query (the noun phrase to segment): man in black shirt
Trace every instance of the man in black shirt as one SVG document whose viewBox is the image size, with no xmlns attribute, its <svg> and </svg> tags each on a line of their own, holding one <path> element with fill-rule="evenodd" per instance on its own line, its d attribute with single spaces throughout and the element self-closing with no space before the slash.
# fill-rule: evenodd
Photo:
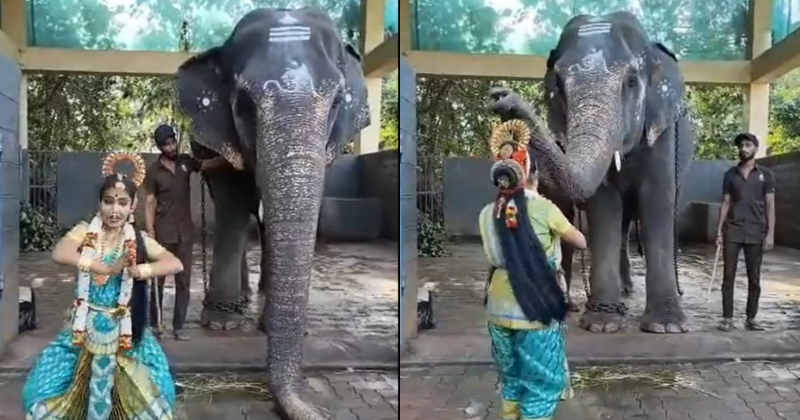
<svg viewBox="0 0 800 420">
<path fill-rule="evenodd" d="M 720 210 L 719 224 L 717 232 L 717 245 L 723 247 L 724 270 L 722 287 L 723 309 L 723 319 L 719 326 L 720 330 L 727 331 L 733 328 L 733 299 L 735 284 L 735 278 L 739 254 L 743 249 L 748 280 L 748 296 L 746 310 L 747 319 L 745 325 L 748 330 L 759 331 L 764 330 L 756 321 L 760 295 L 760 274 L 763 252 L 771 249 L 774 245 L 775 212 L 774 199 L 775 188 L 773 174 L 765 168 L 756 164 L 755 156 L 759 143 L 756 137 L 749 133 L 743 133 L 736 136 L 734 141 L 739 153 L 740 162 L 725 173 L 723 184 L 723 199 Z"/>
</svg>

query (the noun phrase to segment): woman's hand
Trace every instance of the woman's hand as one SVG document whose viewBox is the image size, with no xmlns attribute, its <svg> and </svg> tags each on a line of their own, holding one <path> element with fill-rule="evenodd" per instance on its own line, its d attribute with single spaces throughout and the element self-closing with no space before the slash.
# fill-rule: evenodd
<svg viewBox="0 0 800 420">
<path fill-rule="evenodd" d="M 123 261 L 120 259 L 115 263 L 111 266 L 103 264 L 98 261 L 93 262 L 91 268 L 91 272 L 95 274 L 106 276 L 110 276 L 118 274 L 122 270 L 123 266 Z"/>
<path fill-rule="evenodd" d="M 136 279 L 144 280 L 152 277 L 152 270 L 149 264 L 140 264 L 142 265 L 137 265 L 129 268 L 128 270 L 131 276 Z"/>
</svg>

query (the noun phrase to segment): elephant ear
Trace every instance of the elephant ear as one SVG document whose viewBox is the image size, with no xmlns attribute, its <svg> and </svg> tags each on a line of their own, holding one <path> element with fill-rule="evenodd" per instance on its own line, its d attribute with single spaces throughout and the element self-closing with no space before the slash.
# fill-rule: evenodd
<svg viewBox="0 0 800 420">
<path fill-rule="evenodd" d="M 364 128 L 370 125 L 370 110 L 369 106 L 367 88 L 362 67 L 362 58 L 356 48 L 349 43 L 345 43 L 343 56 L 339 66 L 344 76 L 345 84 L 338 102 L 338 106 L 327 146 L 329 161 L 334 157 Z"/>
<path fill-rule="evenodd" d="M 645 138 L 649 146 L 653 145 L 658 138 L 675 124 L 680 116 L 680 109 L 682 105 L 682 96 L 683 90 L 679 71 L 677 65 L 678 60 L 675 54 L 661 43 L 654 43 L 650 48 L 647 55 L 647 60 L 649 75 L 649 83 L 647 89 L 645 103 Z"/>
<path fill-rule="evenodd" d="M 180 66 L 177 73 L 178 85 L 178 99 L 181 110 L 191 121 L 194 135 L 192 140 L 224 157 L 234 168 L 240 170 L 244 169 L 244 164 L 235 127 L 230 103 L 231 85 L 221 70 L 218 64 L 222 51 L 217 47 L 192 57 Z"/>
</svg>

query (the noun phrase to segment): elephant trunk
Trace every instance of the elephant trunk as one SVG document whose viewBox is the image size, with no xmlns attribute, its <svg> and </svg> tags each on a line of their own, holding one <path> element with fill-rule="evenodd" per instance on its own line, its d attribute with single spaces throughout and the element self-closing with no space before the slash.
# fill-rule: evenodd
<svg viewBox="0 0 800 420">
<path fill-rule="evenodd" d="M 291 106 L 284 105 L 282 109 L 290 109 L 287 115 L 265 116 L 258 121 L 256 151 L 256 176 L 264 205 L 263 212 L 263 235 L 270 248 L 266 269 L 268 278 L 266 295 L 268 299 L 261 319 L 265 320 L 267 336 L 269 381 L 271 392 L 279 406 L 291 420 L 324 420 L 316 408 L 301 399 L 302 359 L 309 293 L 318 220 L 323 192 L 326 159 L 323 147 L 327 132 L 324 119 L 315 118 L 312 106 L 304 106 L 304 112 L 291 113 Z"/>
<path fill-rule="evenodd" d="M 546 171 L 559 190 L 571 200 L 584 201 L 593 195 L 605 178 L 607 172 L 616 159 L 622 159 L 619 155 L 622 141 L 620 118 L 608 117 L 620 115 L 606 104 L 582 101 L 571 108 L 568 117 L 567 137 L 564 142 L 565 147 L 563 152 L 555 143 L 548 142 L 537 147 L 545 159 Z"/>
</svg>

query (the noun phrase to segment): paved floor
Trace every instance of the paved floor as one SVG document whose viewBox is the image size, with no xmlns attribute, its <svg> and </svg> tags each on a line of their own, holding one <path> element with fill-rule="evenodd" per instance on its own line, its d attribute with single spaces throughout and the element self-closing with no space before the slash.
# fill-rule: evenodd
<svg viewBox="0 0 800 420">
<path fill-rule="evenodd" d="M 398 297 L 397 244 L 385 242 L 371 243 L 350 243 L 320 246 L 315 256 L 309 300 L 307 345 L 305 351 L 307 360 L 318 363 L 335 363 L 348 359 L 396 359 L 396 346 L 398 326 Z M 51 262 L 48 253 L 27 253 L 20 256 L 21 284 L 35 288 L 39 329 L 25 334 L 11 343 L 6 354 L 0 363 L 0 368 L 24 368 L 29 366 L 35 357 L 63 325 L 65 312 L 73 298 L 72 272 L 69 268 L 59 267 Z M 192 341 L 182 343 L 167 338 L 163 343 L 170 359 L 193 364 L 264 364 L 265 337 L 254 328 L 257 310 L 255 301 L 245 329 L 233 331 L 208 331 L 200 327 L 199 320 L 203 296 L 201 252 L 198 245 L 195 250 L 192 283 L 192 298 L 187 329 L 193 337 Z M 253 290 L 257 290 L 259 273 L 260 249 L 252 245 L 248 255 Z M 164 294 L 164 326 L 171 326 L 174 291 L 169 287 Z M 210 270 L 211 253 L 209 249 L 208 261 Z"/>
<path fill-rule="evenodd" d="M 576 390 L 576 398 L 561 404 L 555 420 L 800 420 L 800 364 L 733 363 L 714 366 L 651 367 L 582 371 L 573 371 L 573 380 Z M 425 369 L 405 369 L 401 371 L 400 420 L 465 420 L 498 419 L 499 397 L 496 386 L 497 377 L 490 367 L 451 366 Z M 602 377 L 606 379 L 605 384 L 600 385 Z"/>
<path fill-rule="evenodd" d="M 419 284 L 435 292 L 434 311 L 437 329 L 424 334 L 451 335 L 485 335 L 485 318 L 481 302 L 487 274 L 487 264 L 479 244 L 469 243 L 449 246 L 450 256 L 442 258 L 419 258 Z M 759 317 L 767 329 L 774 330 L 800 329 L 800 251 L 783 248 L 779 248 L 765 255 L 762 271 L 762 294 Z M 721 280 L 721 262 L 718 271 L 718 276 L 708 300 L 705 299 L 705 289 L 708 284 L 713 265 L 714 251 L 713 247 L 696 246 L 683 249 L 679 259 L 679 274 L 682 287 L 685 293 L 682 302 L 691 331 L 714 331 L 721 314 L 721 296 L 719 287 Z M 630 310 L 626 332 L 638 332 L 637 317 L 644 312 L 644 260 L 637 255 L 632 255 L 632 274 L 636 292 L 626 303 Z M 746 280 L 743 260 L 739 265 L 735 295 L 735 308 L 737 317 L 743 316 L 746 297 Z M 585 300 L 582 283 L 580 255 L 575 257 L 572 295 L 579 303 Z M 587 274 L 590 258 L 587 251 L 585 258 Z M 579 317 L 573 316 L 573 322 Z"/>
<path fill-rule="evenodd" d="M 314 376 L 307 378 L 304 396 L 310 401 L 330 412 L 335 420 L 393 420 L 398 418 L 398 378 L 397 373 L 346 371 Z M 177 382 L 187 384 L 185 395 L 179 397 L 175 416 L 175 420 L 279 420 L 267 395 L 262 391 L 263 379 L 256 377 L 238 377 L 229 374 L 213 377 L 183 376 Z M 0 420 L 24 420 L 19 397 L 24 378 L 17 377 L 0 378 Z M 248 391 L 223 391 L 234 387 Z M 204 384 L 206 391 L 195 389 Z M 219 389 L 216 393 L 207 389 Z"/>
</svg>

